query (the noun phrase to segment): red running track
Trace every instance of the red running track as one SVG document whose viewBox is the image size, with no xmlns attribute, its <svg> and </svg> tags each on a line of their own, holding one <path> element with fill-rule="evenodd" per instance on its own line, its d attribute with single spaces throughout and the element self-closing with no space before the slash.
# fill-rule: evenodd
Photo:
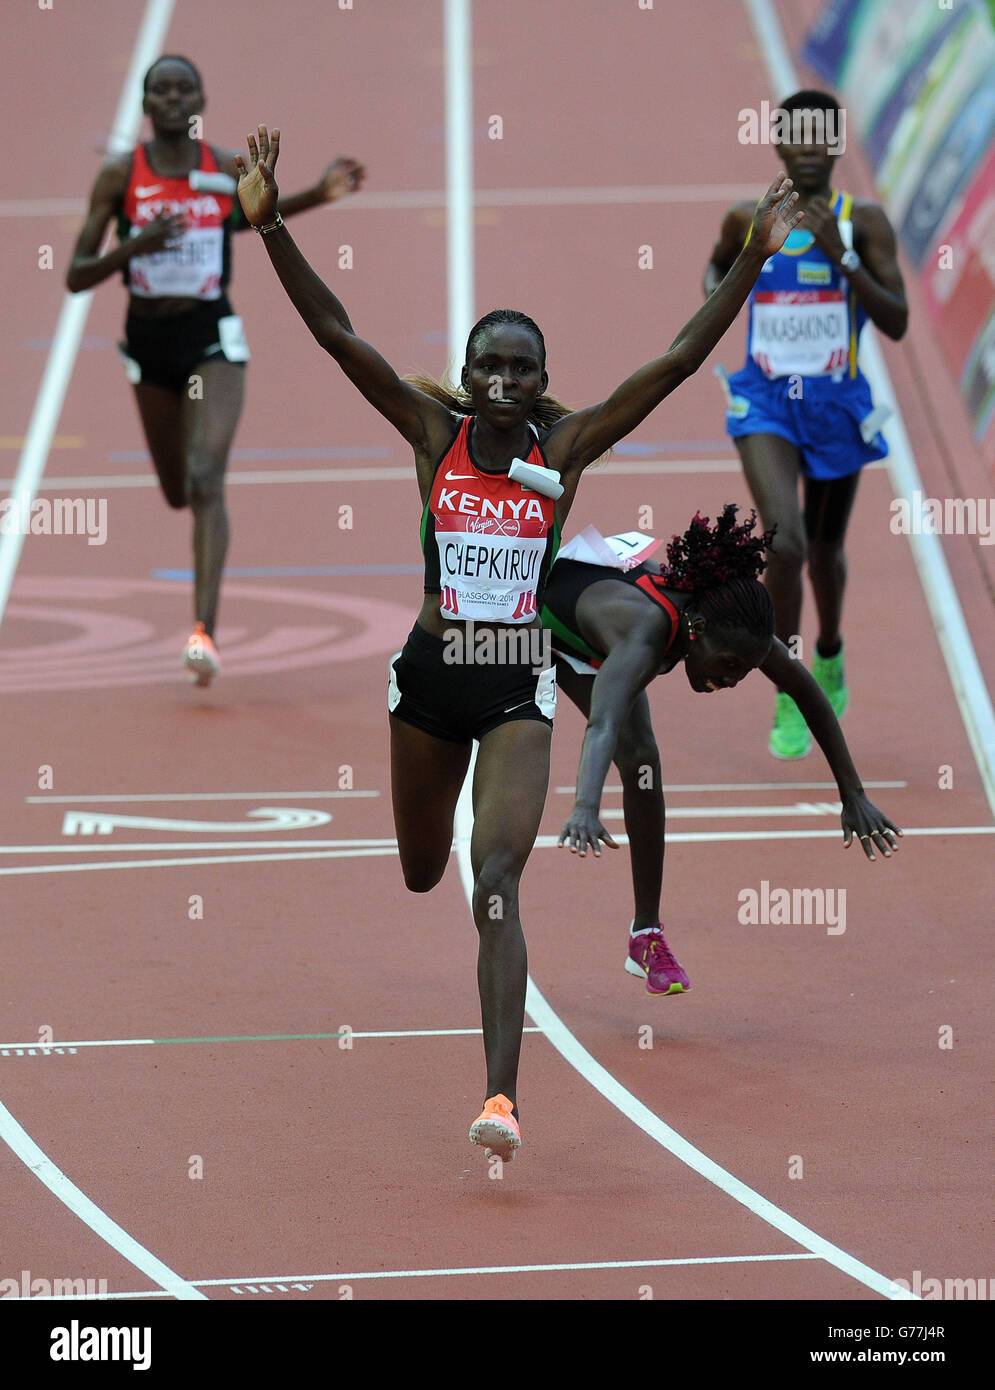
<svg viewBox="0 0 995 1390">
<path fill-rule="evenodd" d="M 8 1148 L 0 1148 L 9 1215 L 0 1234 L 0 1277 L 95 1279 L 126 1300 L 613 1300 L 874 1301 L 879 1322 L 889 1304 L 868 1279 L 979 1278 L 988 1273 L 983 1204 L 990 1040 L 987 981 L 992 817 L 906 540 L 891 534 L 888 471 L 868 469 L 852 525 L 847 634 L 852 692 L 845 733 L 872 797 L 910 832 L 892 863 L 843 855 L 825 763 L 775 764 L 765 748 L 772 693 L 759 677 L 726 700 L 698 702 L 678 674 L 650 689 L 672 814 L 663 915 L 695 988 L 686 999 L 652 999 L 622 970 L 630 897 L 626 851 L 581 863 L 551 850 L 569 808 L 583 721 L 560 702 L 547 811 L 522 891 L 531 973 L 555 1020 L 530 1018 L 522 1065 L 523 1156 L 496 1181 L 464 1137 L 483 1083 L 472 927 L 456 862 L 430 897 L 405 894 L 392 848 L 383 674 L 418 608 L 417 492 L 405 447 L 310 341 L 253 238 L 238 239 L 232 296 L 254 354 L 228 488 L 233 532 L 219 638 L 226 674 L 205 694 L 185 685 L 176 662 L 189 622 L 189 523 L 160 502 L 117 354 L 124 294 L 108 282 L 95 295 L 40 493 L 107 499 L 107 544 L 76 537 L 28 537 L 7 609 L 0 663 L 4 696 L 2 1102 L 11 1120 L 103 1215 L 83 1221 Z M 739 145 L 737 110 L 772 94 L 743 10 L 722 0 L 685 7 L 507 2 L 499 14 L 475 4 L 476 307 L 522 306 L 544 326 L 552 390 L 574 404 L 594 401 L 664 347 L 700 303 L 700 276 L 725 208 L 772 177 L 770 150 Z M 371 341 L 401 370 L 444 367 L 446 308 L 442 3 L 296 0 L 278 42 L 227 0 L 178 1 L 164 48 L 192 56 L 206 77 L 209 140 L 236 148 L 259 119 L 283 128 L 282 188 L 302 187 L 339 151 L 359 155 L 370 171 L 362 196 L 294 221 L 294 235 Z M 136 6 L 107 0 L 93 13 L 23 11 L 8 21 L 10 106 L 19 113 L 14 201 L 1 205 L 10 257 L 3 474 L 11 478 L 63 296 L 62 277 L 135 39 Z M 569 528 L 632 529 L 651 507 L 653 531 L 665 536 L 729 500 L 749 504 L 709 363 L 583 484 Z M 985 495 L 984 477 L 911 286 L 912 332 L 885 350 L 927 492 Z M 739 924 L 739 893 L 762 884 L 846 890 L 846 930 Z M 993 675 L 992 552 L 952 536 L 943 543 L 985 676 Z M 750 1208 L 664 1147 L 664 1124 L 759 1197 Z M 553 1045 L 568 1035 L 610 1076 L 615 1104 Z M 742 323 L 714 356 L 731 367 L 742 359 Z M 859 153 L 850 151 L 847 186 L 871 191 Z M 762 1201 L 826 1242 L 796 1239 Z M 788 16 L 795 48 L 811 5 Z M 652 1134 L 623 1112 L 642 1105 Z M 34 270 L 47 242 L 55 271 Z"/>
</svg>

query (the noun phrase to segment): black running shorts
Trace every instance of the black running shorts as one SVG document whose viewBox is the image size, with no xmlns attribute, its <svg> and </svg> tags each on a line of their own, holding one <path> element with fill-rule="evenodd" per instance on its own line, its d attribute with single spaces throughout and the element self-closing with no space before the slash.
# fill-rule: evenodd
<svg viewBox="0 0 995 1390">
<path fill-rule="evenodd" d="M 548 647 L 541 629 L 517 629 L 513 637 L 500 631 L 488 650 L 478 628 L 476 641 L 448 641 L 431 634 L 415 624 L 401 652 L 390 658 L 388 708 L 392 717 L 400 719 L 440 739 L 458 743 L 481 738 L 501 724 L 522 719 L 537 720 L 551 728 L 556 704 L 555 667 L 548 662 Z M 541 646 L 547 657 L 546 665 L 513 659 L 530 650 L 529 639 Z M 471 630 L 472 623 L 454 625 L 453 634 Z"/>
<path fill-rule="evenodd" d="M 198 365 L 216 358 L 244 362 L 249 357 L 241 331 L 241 321 L 234 316 L 229 301 L 223 296 L 217 300 L 206 302 L 189 311 L 168 317 L 149 318 L 128 314 L 125 326 L 126 342 L 119 344 L 129 378 L 133 384 L 144 383 L 156 385 L 176 393 L 185 391 Z"/>
</svg>

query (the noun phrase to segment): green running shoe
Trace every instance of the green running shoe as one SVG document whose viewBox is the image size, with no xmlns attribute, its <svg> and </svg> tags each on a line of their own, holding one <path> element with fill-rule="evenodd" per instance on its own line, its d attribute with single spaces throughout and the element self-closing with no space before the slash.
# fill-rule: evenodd
<svg viewBox="0 0 995 1390">
<path fill-rule="evenodd" d="M 804 757 L 809 753 L 811 746 L 811 736 L 807 725 L 797 705 L 791 697 L 784 693 L 779 692 L 776 698 L 775 721 L 770 735 L 769 746 L 770 751 L 775 757 L 786 760 Z"/>
<path fill-rule="evenodd" d="M 816 648 L 813 665 L 813 676 L 829 700 L 837 719 L 841 717 L 848 705 L 848 689 L 845 683 L 845 676 L 842 645 L 839 652 L 834 657 L 822 657 Z"/>
</svg>

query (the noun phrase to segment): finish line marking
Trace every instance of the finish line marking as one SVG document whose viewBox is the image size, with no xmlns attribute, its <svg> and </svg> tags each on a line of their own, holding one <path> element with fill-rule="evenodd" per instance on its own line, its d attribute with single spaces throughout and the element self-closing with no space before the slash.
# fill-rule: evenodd
<svg viewBox="0 0 995 1390">
<path fill-rule="evenodd" d="M 818 782 L 739 783 L 663 784 L 662 792 L 737 792 L 807 790 L 839 790 L 835 781 Z M 866 789 L 897 789 L 908 787 L 908 781 L 863 781 L 862 786 Z M 576 785 L 555 787 L 557 793 L 576 795 Z M 603 792 L 622 793 L 622 784 L 606 784 Z"/>
<path fill-rule="evenodd" d="M 293 800 L 298 799 L 361 798 L 379 797 L 381 792 L 374 790 L 312 791 L 295 792 L 287 791 L 243 792 L 143 794 L 80 795 L 76 796 L 31 795 L 25 798 L 26 803 L 33 804 L 118 803 L 133 802 L 137 803 L 273 799 Z"/>
<path fill-rule="evenodd" d="M 191 1284 L 196 1288 L 226 1287 L 236 1294 L 307 1292 L 316 1283 L 387 1279 L 505 1275 L 509 1274 L 633 1269 L 770 1262 L 790 1262 L 820 1259 L 816 1254 L 798 1253 L 614 1261 L 580 1262 L 548 1264 L 352 1272 L 295 1276 L 272 1276 L 235 1279 L 191 1280 Z M 171 1297 L 167 1291 L 142 1290 L 99 1294 L 33 1296 L 31 1301 L 99 1301 Z"/>
<path fill-rule="evenodd" d="M 242 863 L 256 863 L 395 855 L 397 851 L 396 840 L 378 842 L 345 842 L 350 848 L 294 850 L 288 852 L 229 854 L 200 854 L 176 858 L 85 863 L 30 865 L 0 868 L 0 877 L 57 873 Z M 721 843 L 763 840 L 771 842 L 800 839 L 839 839 L 843 833 L 838 829 L 784 830 L 774 828 L 757 831 L 676 832 L 668 835 L 668 843 Z M 153 844 L 107 846 L 0 846 L 0 853 L 112 851 L 123 853 L 153 850 Z M 995 825 L 904 828 L 904 836 L 966 836 L 995 834 Z M 558 836 L 540 835 L 535 842 L 535 849 L 557 848 Z M 455 837 L 453 847 L 458 855 L 470 845 L 467 834 Z M 613 837 L 619 846 L 628 845 L 628 836 L 621 832 Z M 174 851 L 180 846 L 168 845 L 160 848 Z M 308 841 L 304 844 L 318 844 L 322 842 Z M 462 824 L 457 816 L 457 828 Z"/>
<path fill-rule="evenodd" d="M 15 1051 L 17 1055 L 48 1055 L 66 1048 L 127 1047 L 180 1044 L 284 1041 L 301 1040 L 315 1041 L 336 1040 L 346 1037 L 362 1039 L 467 1036 L 481 1036 L 481 1028 L 461 1028 L 457 1029 L 361 1031 L 322 1033 L 261 1035 L 233 1035 L 169 1038 L 145 1038 L 86 1040 L 41 1044 L 37 1041 L 14 1043 L 0 1043 L 0 1055 L 9 1055 L 10 1051 Z M 540 1033 L 541 1028 L 526 1026 L 524 1033 Z"/>
</svg>

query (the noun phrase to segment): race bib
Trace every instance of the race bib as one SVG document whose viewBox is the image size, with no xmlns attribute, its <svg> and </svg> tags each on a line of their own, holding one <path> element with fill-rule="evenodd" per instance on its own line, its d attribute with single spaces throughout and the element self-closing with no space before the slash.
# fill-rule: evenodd
<svg viewBox="0 0 995 1390">
<path fill-rule="evenodd" d="M 223 228 L 219 225 L 208 227 L 191 227 L 174 242 L 155 254 L 133 257 L 128 266 L 130 291 L 140 297 L 179 297 L 212 300 L 220 297 L 223 250 Z M 137 226 L 132 228 L 131 235 L 136 237 L 141 229 Z"/>
<path fill-rule="evenodd" d="M 438 529 L 436 535 L 440 559 L 441 611 L 443 617 L 515 623 L 531 621 L 537 613 L 536 590 L 547 543 L 546 537 L 531 537 L 518 535 L 519 522 L 512 520 L 502 523 L 503 534 L 496 529 L 489 529 L 478 534 Z"/>
<path fill-rule="evenodd" d="M 837 290 L 755 292 L 753 299 L 750 343 L 752 358 L 768 377 L 779 377 L 791 375 L 816 376 L 841 373 L 847 366 L 849 351 L 849 314 L 845 295 Z"/>
<path fill-rule="evenodd" d="M 604 538 L 593 525 L 589 525 L 560 548 L 557 559 L 567 559 L 626 571 L 643 562 L 661 545 L 661 541 L 643 532 L 621 533 Z"/>
</svg>

